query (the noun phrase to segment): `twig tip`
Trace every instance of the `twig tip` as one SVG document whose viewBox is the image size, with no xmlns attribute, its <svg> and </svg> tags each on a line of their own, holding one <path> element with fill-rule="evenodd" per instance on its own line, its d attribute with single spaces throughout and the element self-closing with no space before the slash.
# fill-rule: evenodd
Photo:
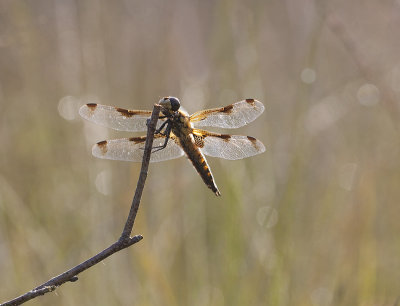
<svg viewBox="0 0 400 306">
<path fill-rule="evenodd" d="M 143 239 L 143 236 L 141 235 L 135 235 L 135 236 L 130 239 L 137 241 L 135 242 L 138 242 Z"/>
</svg>

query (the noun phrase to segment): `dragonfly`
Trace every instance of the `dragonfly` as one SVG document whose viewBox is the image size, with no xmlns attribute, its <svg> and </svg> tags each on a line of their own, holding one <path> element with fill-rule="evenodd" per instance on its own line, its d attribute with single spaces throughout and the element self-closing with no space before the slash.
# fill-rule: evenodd
<svg viewBox="0 0 400 306">
<path fill-rule="evenodd" d="M 190 115 L 182 108 L 179 99 L 175 97 L 169 96 L 162 98 L 159 102 L 161 109 L 155 132 L 150 162 L 159 162 L 178 158 L 185 155 L 191 162 L 208 188 L 212 190 L 217 197 L 221 195 L 205 156 L 217 157 L 229 160 L 237 160 L 253 156 L 265 152 L 265 147 L 262 142 L 251 136 L 234 135 L 214 133 L 203 129 L 203 127 L 234 128 L 239 128 L 255 120 L 264 110 L 264 104 L 254 99 L 247 99 L 222 107 L 202 110 Z M 85 119 L 102 126 L 121 131 L 138 132 L 147 130 L 148 122 L 152 112 L 147 110 L 130 110 L 112 106 L 90 103 L 79 108 L 79 114 Z M 100 141 L 92 147 L 93 156 L 105 159 L 138 162 L 142 161 L 146 136 L 133 137 Z"/>
</svg>

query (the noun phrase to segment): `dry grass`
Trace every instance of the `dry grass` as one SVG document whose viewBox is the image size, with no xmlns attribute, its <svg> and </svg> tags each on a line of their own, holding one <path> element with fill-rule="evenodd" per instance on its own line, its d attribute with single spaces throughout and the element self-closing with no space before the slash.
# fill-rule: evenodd
<svg viewBox="0 0 400 306">
<path fill-rule="evenodd" d="M 128 212 L 140 166 L 136 164 L 97 160 L 90 155 L 89 147 L 97 141 L 126 134 L 111 132 L 83 121 L 76 113 L 80 105 L 92 101 L 134 109 L 149 109 L 162 95 L 178 96 L 189 113 L 208 107 L 222 106 L 251 96 L 264 102 L 267 112 L 250 125 L 236 132 L 257 137 L 267 145 L 267 153 L 253 158 L 234 162 L 209 158 L 209 162 L 223 196 L 216 199 L 185 159 L 151 165 L 142 203 L 134 233 L 144 235 L 144 241 L 83 274 L 77 283 L 65 285 L 54 293 L 33 301 L 30 305 L 392 305 L 399 298 L 400 256 L 400 131 L 400 36 L 400 3 L 396 1 L 156 1 L 9 1 L 0 2 L 0 301 L 12 298 L 101 250 L 118 237 Z"/>
</svg>

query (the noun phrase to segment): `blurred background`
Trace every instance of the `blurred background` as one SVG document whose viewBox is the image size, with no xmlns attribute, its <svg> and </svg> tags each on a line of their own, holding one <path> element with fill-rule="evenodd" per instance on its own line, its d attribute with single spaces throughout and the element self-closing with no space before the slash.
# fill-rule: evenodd
<svg viewBox="0 0 400 306">
<path fill-rule="evenodd" d="M 80 275 L 78 282 L 65 284 L 56 291 L 31 301 L 29 305 L 395 305 L 399 301 L 400 255 L 400 103 L 400 1 L 311 1 L 199 1 L 170 0 L 80 1 L 27 1 L 1 0 L 0 9 L 0 301 L 5 301 L 23 293 L 97 253 L 119 238 L 129 210 L 141 164 L 96 159 L 91 154 L 91 146 L 101 140 L 134 135 L 108 130 L 85 121 L 77 115 L 80 105 L 91 102 L 133 109 L 150 109 L 164 95 L 178 96 L 187 112 L 227 105 L 245 98 L 256 98 L 265 104 L 266 112 L 248 126 L 225 132 L 255 136 L 268 147 L 264 154 L 243 160 L 231 161 L 207 158 L 223 197 L 215 197 L 185 158 L 151 165 L 134 231 L 144 236 L 143 241 L 115 255 Z"/>
</svg>

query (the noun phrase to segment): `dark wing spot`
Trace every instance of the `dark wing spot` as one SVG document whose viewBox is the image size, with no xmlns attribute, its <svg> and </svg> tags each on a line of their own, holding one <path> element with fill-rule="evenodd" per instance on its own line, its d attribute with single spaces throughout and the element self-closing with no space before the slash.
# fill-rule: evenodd
<svg viewBox="0 0 400 306">
<path fill-rule="evenodd" d="M 252 99 L 246 99 L 245 101 L 249 104 L 253 106 L 255 105 L 254 101 L 256 100 Z"/>
<path fill-rule="evenodd" d="M 258 148 L 257 143 L 257 139 L 253 137 L 249 136 L 247 136 L 248 140 L 251 141 L 252 145 L 256 148 Z"/>
<path fill-rule="evenodd" d="M 89 111 L 94 111 L 96 109 L 97 105 L 96 103 L 89 103 L 88 105 L 87 103 L 87 107 L 91 110 Z"/>
<path fill-rule="evenodd" d="M 104 141 L 98 142 L 97 145 L 100 149 L 102 153 L 102 154 L 106 154 L 108 149 L 107 146 L 107 142 L 105 139 Z"/>
<path fill-rule="evenodd" d="M 131 117 L 139 113 L 136 111 L 129 110 L 120 108 L 116 108 L 117 111 L 121 114 L 126 117 Z"/>
<path fill-rule="evenodd" d="M 135 144 L 138 143 L 143 143 L 147 140 L 146 139 L 145 137 L 132 137 L 128 139 L 130 140 L 128 141 L 131 141 L 135 143 Z"/>
<path fill-rule="evenodd" d="M 234 105 L 229 105 L 225 107 L 223 107 L 222 111 L 223 113 L 227 113 L 228 114 L 232 112 L 233 106 Z"/>
<path fill-rule="evenodd" d="M 227 134 L 221 134 L 219 137 L 223 139 L 223 140 L 227 142 L 231 137 L 231 135 Z"/>
</svg>

